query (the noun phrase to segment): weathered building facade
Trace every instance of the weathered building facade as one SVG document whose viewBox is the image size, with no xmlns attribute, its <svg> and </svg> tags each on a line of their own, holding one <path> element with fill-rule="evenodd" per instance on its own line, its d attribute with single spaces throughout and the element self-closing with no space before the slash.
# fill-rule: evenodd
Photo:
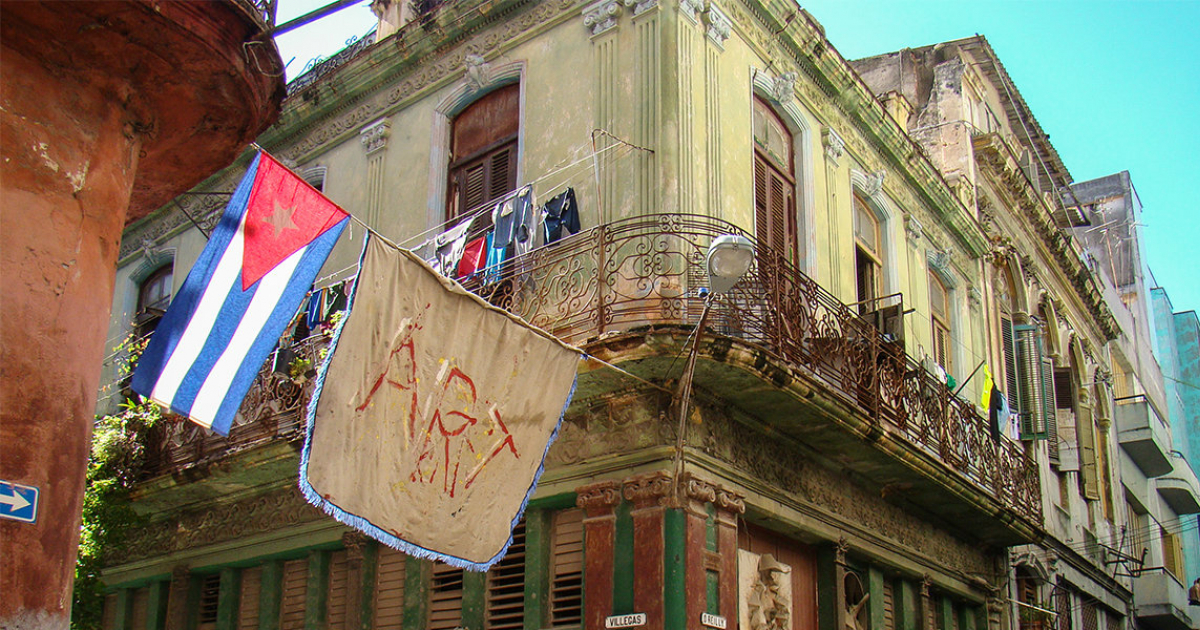
<svg viewBox="0 0 1200 630">
<path fill-rule="evenodd" d="M 922 629 L 1048 627 L 1042 609 L 1070 615 L 1083 628 L 1126 628 L 1130 588 L 1077 541 L 1114 537 L 1126 506 L 1116 498 L 1106 347 L 1119 330 L 1090 271 L 1062 232 L 1073 220 L 1053 191 L 1070 180 L 1048 142 L 1016 139 L 1024 105 L 1001 97 L 1012 86 L 982 37 L 928 51 L 915 83 L 842 59 L 813 18 L 790 2 L 692 0 L 411 3 L 376 0 L 377 33 L 293 84 L 280 121 L 258 142 L 384 237 L 429 254 L 430 237 L 521 187 L 531 186 L 539 204 L 573 188 L 583 229 L 504 263 L 501 284 L 464 279 L 464 286 L 627 373 L 593 362 L 582 363 L 576 393 L 509 557 L 483 575 L 409 558 L 350 531 L 305 503 L 295 488 L 302 417 L 312 383 L 295 367 L 319 362 L 323 333 L 285 343 L 275 364 L 266 365 L 228 439 L 179 420 L 155 437 L 150 473 L 134 500 L 149 520 L 109 562 L 110 628 L 602 628 L 612 616 L 643 614 L 646 628 Z M 195 260 L 245 160 L 125 232 L 111 337 L 126 334 L 139 313 L 146 322 Z M 732 291 L 714 299 L 708 327 L 695 335 L 696 365 L 682 373 L 706 299 L 705 249 L 723 234 L 745 235 L 756 244 L 753 269 Z M 985 363 L 1022 415 L 1017 430 L 993 429 L 980 403 Z M 350 276 L 365 234 L 356 227 L 338 245 L 319 284 L 336 285 Z M 1048 183 L 1040 186 L 1022 166 L 1023 151 L 1036 156 Z M 968 84 L 981 91 L 978 101 L 951 97 Z M 976 134 L 962 124 L 977 115 L 991 124 Z M 1045 397 L 1062 390 L 1062 408 Z"/>
</svg>

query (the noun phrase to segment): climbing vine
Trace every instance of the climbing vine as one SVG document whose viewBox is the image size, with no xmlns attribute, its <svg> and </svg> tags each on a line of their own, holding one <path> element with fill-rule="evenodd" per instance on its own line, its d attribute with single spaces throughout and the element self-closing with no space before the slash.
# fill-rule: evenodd
<svg viewBox="0 0 1200 630">
<path fill-rule="evenodd" d="M 100 573 L 104 565 L 105 553 L 120 545 L 125 532 L 140 521 L 129 500 L 131 489 L 141 475 L 145 462 L 145 449 L 147 434 L 163 417 L 160 408 L 135 396 L 122 403 L 118 413 L 97 418 L 93 430 L 92 445 L 87 469 L 78 560 L 76 566 L 71 621 L 72 630 L 97 630 L 101 628 L 104 593 Z M 117 371 L 128 376 L 145 346 L 146 338 L 138 340 L 131 338 L 116 349 L 127 357 Z"/>
</svg>

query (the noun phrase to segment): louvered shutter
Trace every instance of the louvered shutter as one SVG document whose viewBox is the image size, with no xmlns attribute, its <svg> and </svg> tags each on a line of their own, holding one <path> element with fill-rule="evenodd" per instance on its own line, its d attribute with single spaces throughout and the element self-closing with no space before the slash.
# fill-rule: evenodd
<svg viewBox="0 0 1200 630">
<path fill-rule="evenodd" d="M 557 512 L 554 517 L 551 571 L 550 612 L 551 627 L 577 626 L 582 623 L 583 603 L 582 583 L 584 556 L 584 542 L 582 516 L 582 511 L 578 509 L 571 509 Z"/>
<path fill-rule="evenodd" d="M 770 215 L 769 178 L 767 164 L 761 156 L 755 154 L 754 162 L 755 194 L 754 200 L 755 206 L 756 236 L 761 244 L 770 245 L 771 225 L 769 219 Z"/>
<path fill-rule="evenodd" d="M 406 564 L 407 555 L 389 547 L 380 546 L 377 560 L 373 623 L 373 627 L 379 630 L 400 629 L 402 620 L 405 594 Z"/>
<path fill-rule="evenodd" d="M 795 191 L 791 183 L 761 155 L 755 154 L 755 188 L 756 232 L 759 242 L 769 247 L 774 251 L 784 256 L 791 262 L 795 263 L 798 255 L 797 244 L 797 227 L 794 206 Z"/>
<path fill-rule="evenodd" d="M 436 561 L 433 566 L 432 579 L 429 594 L 429 621 L 427 625 L 428 630 L 451 630 L 462 625 L 463 569 L 455 567 Z"/>
<path fill-rule="evenodd" d="M 895 630 L 895 607 L 894 588 L 891 579 L 885 579 L 883 583 L 883 630 Z"/>
<path fill-rule="evenodd" d="M 1002 347 L 1005 366 L 1005 395 L 1009 403 L 1010 410 L 1019 411 L 1019 390 L 1017 372 L 1016 347 L 1014 335 L 1014 327 L 1010 319 L 1002 316 L 1000 320 Z"/>
<path fill-rule="evenodd" d="M 1095 443 L 1095 433 L 1090 414 L 1085 414 L 1076 421 L 1080 466 L 1080 480 L 1084 497 L 1090 500 L 1100 500 L 1097 458 Z"/>
<path fill-rule="evenodd" d="M 129 626 L 130 630 L 146 630 L 149 596 L 149 587 L 143 587 L 135 590 L 132 597 Z"/>
<path fill-rule="evenodd" d="M 1043 367 L 1038 330 L 1036 326 L 1020 325 L 1013 327 L 1015 335 L 1019 401 L 1018 409 L 1020 416 L 1020 436 L 1022 440 L 1046 439 L 1048 431 L 1045 414 Z"/>
<path fill-rule="evenodd" d="M 1080 460 L 1077 436 L 1076 417 L 1074 407 L 1074 384 L 1070 369 L 1066 368 L 1057 368 L 1053 371 L 1056 426 L 1059 448 L 1059 471 L 1078 471 L 1080 467 Z"/>
<path fill-rule="evenodd" d="M 1043 390 L 1042 411 L 1047 433 L 1049 460 L 1054 464 L 1059 464 L 1059 442 L 1058 437 L 1054 367 L 1053 360 L 1048 357 L 1042 357 L 1041 368 L 1041 385 Z"/>
<path fill-rule="evenodd" d="M 199 599 L 198 622 L 197 629 L 202 630 L 215 629 L 218 611 L 220 587 L 220 574 L 209 574 L 196 578 L 200 580 Z"/>
<path fill-rule="evenodd" d="M 524 624 L 524 597 L 526 538 L 524 519 L 513 531 L 513 540 L 504 558 L 488 571 L 487 578 L 485 629 L 490 630 L 520 630 Z"/>
<path fill-rule="evenodd" d="M 254 567 L 242 570 L 241 581 L 241 588 L 237 626 L 238 630 L 257 630 L 259 626 L 259 618 L 262 578 L 262 567 Z"/>
<path fill-rule="evenodd" d="M 280 630 L 304 630 L 305 604 L 307 589 L 308 565 L 307 559 L 295 559 L 284 563 L 282 580 L 280 614 Z"/>
<path fill-rule="evenodd" d="M 327 630 L 345 630 L 348 601 L 347 587 L 348 573 L 348 562 L 347 551 L 341 549 L 331 554 L 330 559 L 327 598 Z"/>
</svg>

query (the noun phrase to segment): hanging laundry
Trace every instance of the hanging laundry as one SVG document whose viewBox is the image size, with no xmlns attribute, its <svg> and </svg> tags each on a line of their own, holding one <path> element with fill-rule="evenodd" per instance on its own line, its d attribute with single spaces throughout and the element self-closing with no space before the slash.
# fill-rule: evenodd
<svg viewBox="0 0 1200 630">
<path fill-rule="evenodd" d="M 517 195 L 517 214 L 512 255 L 519 256 L 528 253 L 534 246 L 537 212 L 535 211 L 532 187 L 528 186 Z"/>
<path fill-rule="evenodd" d="M 305 324 L 310 331 L 316 329 L 321 323 L 323 319 L 322 301 L 323 299 L 324 289 L 316 289 L 310 292 L 306 302 L 306 311 Z"/>
<path fill-rule="evenodd" d="M 456 277 L 460 278 L 468 276 L 475 273 L 485 264 L 488 244 L 490 237 L 490 232 L 489 235 L 480 237 L 473 240 L 466 244 L 463 254 L 457 268 L 457 272 Z"/>
<path fill-rule="evenodd" d="M 494 233 L 488 233 L 488 239 L 487 260 L 483 275 L 485 284 L 494 284 L 498 282 L 502 279 L 501 267 L 506 257 L 508 246 L 496 246 Z"/>
<path fill-rule="evenodd" d="M 328 295 L 324 320 L 327 324 L 335 313 L 345 310 L 347 303 L 347 293 L 345 289 L 345 281 L 328 287 Z"/>
<path fill-rule="evenodd" d="M 436 250 L 436 264 L 431 261 L 431 265 L 443 275 L 447 277 L 455 277 L 458 265 L 463 255 L 466 244 L 467 233 L 474 220 L 474 216 L 465 220 L 449 230 L 435 237 L 434 242 Z"/>
<path fill-rule="evenodd" d="M 578 233 L 581 228 L 577 202 L 573 188 L 568 188 L 567 190 L 551 199 L 543 207 L 545 244 L 550 244 L 565 236 L 564 230 L 570 234 Z"/>
</svg>

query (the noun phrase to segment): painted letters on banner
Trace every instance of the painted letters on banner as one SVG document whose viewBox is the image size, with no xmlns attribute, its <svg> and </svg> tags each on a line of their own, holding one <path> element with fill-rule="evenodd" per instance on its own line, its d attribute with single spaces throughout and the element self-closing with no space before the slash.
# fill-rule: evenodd
<svg viewBox="0 0 1200 630">
<path fill-rule="evenodd" d="M 335 337 L 333 348 L 318 377 L 318 388 L 310 407 L 299 481 L 305 496 L 337 519 L 410 554 L 482 571 L 503 557 L 528 497 L 532 494 L 545 455 L 572 394 L 580 352 L 488 303 L 433 271 L 410 251 L 394 249 L 372 236 L 365 247 L 349 311 Z"/>
</svg>

